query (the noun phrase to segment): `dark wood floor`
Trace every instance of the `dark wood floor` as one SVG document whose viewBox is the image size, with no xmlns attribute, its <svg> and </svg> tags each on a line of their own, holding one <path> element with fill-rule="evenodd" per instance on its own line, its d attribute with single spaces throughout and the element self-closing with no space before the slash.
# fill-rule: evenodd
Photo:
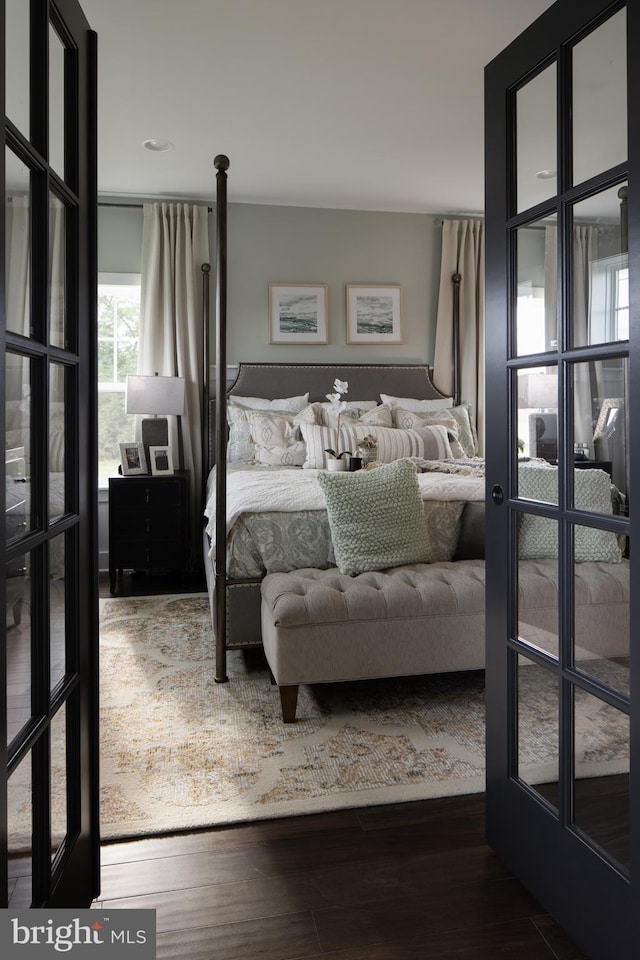
<svg viewBox="0 0 640 960">
<path fill-rule="evenodd" d="M 103 845 L 101 908 L 151 908 L 157 910 L 157 957 L 202 960 L 278 960 L 320 957 L 327 960 L 464 960 L 586 960 L 584 956 L 484 843 L 484 800 L 482 794 L 252 823 L 181 836 Z"/>
<path fill-rule="evenodd" d="M 475 795 L 251 823 L 180 836 L 107 844 L 102 849 L 101 907 L 152 908 L 157 911 L 157 958 L 200 960 L 288 960 L 320 957 L 324 960 L 572 960 L 587 959 L 489 849 L 484 840 L 484 797 Z M 118 586 L 117 596 L 203 589 L 199 582 L 172 588 L 160 578 L 137 579 L 125 576 Z M 101 576 L 100 595 L 109 597 L 108 580 Z"/>
</svg>

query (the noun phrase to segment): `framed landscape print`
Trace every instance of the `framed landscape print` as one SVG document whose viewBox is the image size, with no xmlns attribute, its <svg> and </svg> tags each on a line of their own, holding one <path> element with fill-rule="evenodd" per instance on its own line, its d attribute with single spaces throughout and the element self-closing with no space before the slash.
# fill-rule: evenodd
<svg viewBox="0 0 640 960">
<path fill-rule="evenodd" d="M 378 344 L 402 342 L 401 326 L 402 322 L 402 288 L 397 285 L 347 285 L 347 343 Z"/>
<path fill-rule="evenodd" d="M 291 284 L 269 283 L 269 321 L 270 331 L 269 342 L 275 344 L 296 344 L 300 343 L 313 344 L 327 344 L 327 311 L 328 289 L 326 284 L 310 283 Z"/>
</svg>

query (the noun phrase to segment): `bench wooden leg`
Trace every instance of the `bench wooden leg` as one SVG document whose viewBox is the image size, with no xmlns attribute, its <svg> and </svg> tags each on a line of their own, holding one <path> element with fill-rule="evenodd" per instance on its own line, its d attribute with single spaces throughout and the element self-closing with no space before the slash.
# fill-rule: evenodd
<svg viewBox="0 0 640 960">
<path fill-rule="evenodd" d="M 283 721 L 286 723 L 291 723 L 295 721 L 295 717 L 297 705 L 298 693 L 298 685 L 281 685 L 279 688 Z"/>
</svg>

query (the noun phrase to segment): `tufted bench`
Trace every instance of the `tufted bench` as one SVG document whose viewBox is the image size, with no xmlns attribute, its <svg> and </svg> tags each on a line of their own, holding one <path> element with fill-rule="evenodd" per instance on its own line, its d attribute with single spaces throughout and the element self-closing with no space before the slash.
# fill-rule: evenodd
<svg viewBox="0 0 640 960">
<path fill-rule="evenodd" d="M 483 669 L 485 664 L 485 568 L 482 559 L 405 566 L 348 577 L 335 570 L 306 569 L 266 575 L 261 584 L 263 646 L 273 676 L 279 687 L 284 722 L 295 721 L 298 684 L 327 682 Z M 627 561 L 620 564 L 586 563 L 576 565 L 575 599 L 577 632 L 588 656 L 629 656 L 629 574 Z M 532 628 L 526 639 L 550 650 L 557 646 L 557 563 L 553 560 L 525 560 L 519 566 L 519 622 Z"/>
</svg>

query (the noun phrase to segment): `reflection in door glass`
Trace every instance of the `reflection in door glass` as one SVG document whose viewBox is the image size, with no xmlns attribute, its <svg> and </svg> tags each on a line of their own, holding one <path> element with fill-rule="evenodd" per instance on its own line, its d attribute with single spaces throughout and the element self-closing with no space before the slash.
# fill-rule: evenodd
<svg viewBox="0 0 640 960">
<path fill-rule="evenodd" d="M 628 362 L 628 358 L 613 358 L 604 360 L 574 363 L 568 366 L 568 371 L 573 380 L 574 411 L 573 418 L 575 467 L 603 470 L 609 475 L 615 486 L 612 506 L 615 513 L 628 515 L 629 493 L 629 483 Z"/>
<path fill-rule="evenodd" d="M 626 183 L 591 196 L 573 207 L 572 246 L 572 265 L 573 289 L 571 333 L 573 346 L 579 346 L 624 340 L 629 338 L 629 288 L 627 218 L 627 188 Z"/>
<path fill-rule="evenodd" d="M 32 660 L 31 656 L 32 634 L 31 607 L 31 583 L 29 572 L 30 557 L 20 555 L 8 563 L 6 570 L 6 640 L 7 702 L 7 744 L 11 743 L 28 722 L 31 716 L 31 676 Z"/>
<path fill-rule="evenodd" d="M 556 82 L 557 73 L 556 64 L 552 64 L 518 90 L 516 97 L 517 163 L 517 211 L 522 211 L 554 196 L 556 192 L 557 137 L 556 128 L 557 103 Z"/>
<path fill-rule="evenodd" d="M 64 162 L 64 113 L 65 97 L 64 70 L 65 48 L 56 31 L 50 23 L 49 28 L 49 161 L 54 170 L 63 178 L 65 173 Z"/>
<path fill-rule="evenodd" d="M 555 807 L 558 807 L 559 750 L 559 709 L 558 680 L 554 673 L 520 655 L 517 673 L 517 685 L 518 777 L 531 786 Z"/>
<path fill-rule="evenodd" d="M 558 455 L 557 438 L 558 380 L 556 365 L 546 367 L 522 368 L 517 371 L 516 401 L 517 405 L 517 443 L 519 456 L 541 458 L 550 461 L 556 460 Z"/>
<path fill-rule="evenodd" d="M 558 584 L 558 544 L 557 521 L 528 514 L 521 514 L 517 541 L 518 545 L 518 559 L 517 578 L 518 588 L 517 611 L 517 636 L 520 641 L 541 650 L 558 660 L 559 653 Z"/>
<path fill-rule="evenodd" d="M 517 287 L 515 338 L 515 352 L 518 357 L 555 350 L 557 346 L 557 237 L 556 219 L 555 215 L 516 230 Z"/>
<path fill-rule="evenodd" d="M 5 0 L 5 31 L 6 35 L 5 48 L 5 108 L 7 117 L 15 124 L 28 140 L 30 136 L 30 59 L 29 4 L 22 0 Z"/>
<path fill-rule="evenodd" d="M 49 201 L 49 266 L 50 288 L 49 329 L 50 342 L 53 346 L 66 347 L 65 328 L 65 282 L 66 210 L 64 204 L 51 193 Z"/>
<path fill-rule="evenodd" d="M 573 51 L 573 182 L 577 184 L 627 160 L 627 65 L 626 10 L 623 8 L 576 45 Z"/>
<path fill-rule="evenodd" d="M 61 534 L 49 541 L 49 598 L 50 608 L 49 612 L 50 620 L 50 690 L 64 677 L 66 670 L 66 651 L 65 647 L 66 623 L 65 566 L 65 534 Z"/>
<path fill-rule="evenodd" d="M 8 148 L 5 152 L 6 167 L 5 250 L 5 264 L 6 278 L 5 299 L 6 321 L 7 330 L 28 337 L 31 332 L 31 176 L 29 168 Z"/>
<path fill-rule="evenodd" d="M 574 824 L 616 863 L 628 869 L 630 861 L 629 724 L 628 715 L 577 687 L 574 694 L 574 753 L 575 757 L 574 804 Z"/>
<path fill-rule="evenodd" d="M 32 794 L 32 755 L 29 751 L 11 775 L 7 789 L 7 815 L 8 851 L 9 857 L 19 857 L 26 862 L 22 862 L 23 876 L 28 878 L 33 872 L 31 866 L 32 836 L 31 807 L 30 798 Z M 21 892 L 20 907 L 27 907 L 31 905 L 31 884 L 28 888 Z M 12 907 L 16 898 L 12 897 Z"/>
<path fill-rule="evenodd" d="M 629 561 L 624 555 L 625 544 L 620 542 L 615 533 L 579 525 L 574 525 L 574 563 L 573 584 L 574 606 L 573 655 L 576 668 L 626 696 L 630 694 L 630 592 Z"/>
<path fill-rule="evenodd" d="M 51 723 L 51 838 L 52 842 L 51 857 L 55 856 L 67 832 L 67 752 L 66 735 L 67 729 L 65 704 L 58 711 Z"/>
</svg>

